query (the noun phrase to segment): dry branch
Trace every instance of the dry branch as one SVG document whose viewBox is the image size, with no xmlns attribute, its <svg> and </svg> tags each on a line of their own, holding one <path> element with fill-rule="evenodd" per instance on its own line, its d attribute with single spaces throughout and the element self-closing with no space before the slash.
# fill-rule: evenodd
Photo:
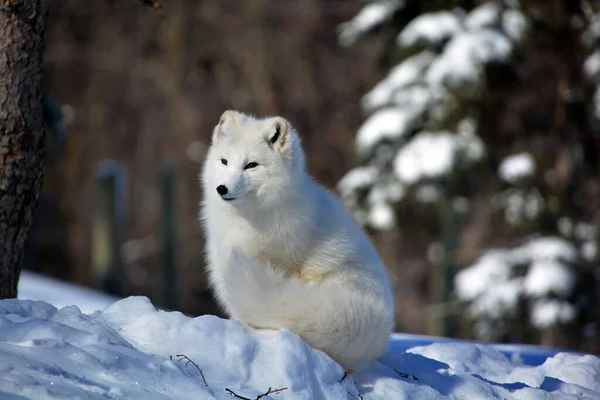
<svg viewBox="0 0 600 400">
<path fill-rule="evenodd" d="M 398 371 L 395 367 L 394 370 L 397 374 L 403 378 L 409 378 L 412 380 L 419 380 L 415 375 L 409 374 L 408 374 Z"/>
<path fill-rule="evenodd" d="M 355 395 L 348 391 L 347 392 L 353 399 L 358 400 L 364 400 L 364 397 L 363 396 L 359 394 Z"/>
<path fill-rule="evenodd" d="M 179 362 L 183 360 L 187 361 L 186 362 L 185 365 L 186 368 L 189 363 L 193 364 L 200 374 L 206 387 L 208 387 L 205 377 L 203 373 L 203 370 L 199 368 L 199 366 L 193 361 L 183 354 L 177 354 L 176 357 L 180 358 L 176 361 Z M 170 357 L 171 359 L 172 361 L 172 357 Z"/>
<path fill-rule="evenodd" d="M 354 372 L 354 369 L 351 368 L 345 371 L 343 377 L 338 381 L 341 383 L 343 381 Z"/>
<path fill-rule="evenodd" d="M 268 391 L 264 393 L 259 395 L 254 399 L 250 399 L 250 398 L 239 395 L 232 390 L 228 388 L 224 389 L 234 397 L 239 399 L 246 400 L 258 400 L 262 398 L 271 394 L 276 394 L 288 389 L 287 387 L 282 388 L 278 389 L 273 389 L 269 387 Z"/>
</svg>

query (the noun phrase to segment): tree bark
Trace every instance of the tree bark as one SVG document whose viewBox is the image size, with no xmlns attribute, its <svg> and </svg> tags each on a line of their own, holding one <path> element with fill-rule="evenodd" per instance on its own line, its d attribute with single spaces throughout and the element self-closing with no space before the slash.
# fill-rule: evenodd
<svg viewBox="0 0 600 400">
<path fill-rule="evenodd" d="M 42 63 L 44 44 L 44 37 L 48 8 L 48 0 L 0 0 L 0 298 L 15 298 L 17 294 L 17 284 L 21 269 L 25 242 L 42 183 L 44 133 L 42 111 Z"/>
</svg>

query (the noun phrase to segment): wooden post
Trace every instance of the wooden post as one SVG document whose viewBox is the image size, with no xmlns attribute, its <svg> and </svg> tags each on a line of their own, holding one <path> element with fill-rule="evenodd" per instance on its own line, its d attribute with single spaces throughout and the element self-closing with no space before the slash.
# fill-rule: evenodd
<svg viewBox="0 0 600 400">
<path fill-rule="evenodd" d="M 450 305 L 456 267 L 456 254 L 459 231 L 457 216 L 453 206 L 454 195 L 451 189 L 451 185 L 447 182 L 442 188 L 442 197 L 438 205 L 439 209 L 440 235 L 444 251 L 443 258 L 438 264 L 434 266 L 433 283 L 433 301 L 436 306 L 436 312 L 434 316 L 433 327 L 433 334 L 438 336 L 449 337 L 453 337 L 455 333 L 455 325 L 453 319 L 453 315 Z"/>
<path fill-rule="evenodd" d="M 92 269 L 94 287 L 98 289 L 117 296 L 121 296 L 124 280 L 123 265 L 121 255 L 122 233 L 125 211 L 126 198 L 125 191 L 126 172 L 124 166 L 115 160 L 105 160 L 98 165 L 96 171 L 96 181 L 92 227 Z"/>
<path fill-rule="evenodd" d="M 162 161 L 160 168 L 160 180 L 159 188 L 161 195 L 160 250 L 161 248 L 160 263 L 160 271 L 162 279 L 161 294 L 162 305 L 167 309 L 174 310 L 178 308 L 178 278 L 176 256 L 176 219 L 174 211 L 174 197 L 175 167 L 172 161 Z"/>
</svg>

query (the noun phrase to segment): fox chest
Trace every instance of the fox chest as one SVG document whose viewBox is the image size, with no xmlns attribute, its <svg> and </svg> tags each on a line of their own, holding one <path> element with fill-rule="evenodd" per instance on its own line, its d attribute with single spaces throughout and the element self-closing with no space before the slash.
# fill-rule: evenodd
<svg viewBox="0 0 600 400">
<path fill-rule="evenodd" d="M 306 250 L 303 245 L 306 241 L 280 231 L 275 234 L 267 234 L 259 232 L 250 227 L 240 226 L 229 228 L 223 227 L 222 235 L 217 235 L 214 239 L 214 245 L 218 248 L 217 252 L 222 257 L 226 257 L 234 247 L 241 249 L 245 254 L 259 263 L 264 265 L 269 264 L 274 267 L 293 270 L 298 268 L 302 263 L 306 255 Z"/>
</svg>

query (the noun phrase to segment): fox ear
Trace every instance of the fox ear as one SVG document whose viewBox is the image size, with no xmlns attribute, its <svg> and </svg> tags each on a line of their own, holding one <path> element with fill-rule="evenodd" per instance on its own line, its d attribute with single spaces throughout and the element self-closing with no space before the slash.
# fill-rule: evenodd
<svg viewBox="0 0 600 400">
<path fill-rule="evenodd" d="M 266 142 L 272 148 L 282 151 L 286 148 L 289 143 L 288 137 L 288 133 L 289 129 L 288 122 L 284 119 L 280 117 L 275 117 L 268 121 L 268 126 Z"/>
<path fill-rule="evenodd" d="M 221 116 L 217 125 L 214 129 L 212 139 L 213 143 L 218 141 L 222 137 L 226 135 L 232 126 L 238 126 L 239 113 L 235 111 L 231 110 L 226 110 Z"/>
</svg>

